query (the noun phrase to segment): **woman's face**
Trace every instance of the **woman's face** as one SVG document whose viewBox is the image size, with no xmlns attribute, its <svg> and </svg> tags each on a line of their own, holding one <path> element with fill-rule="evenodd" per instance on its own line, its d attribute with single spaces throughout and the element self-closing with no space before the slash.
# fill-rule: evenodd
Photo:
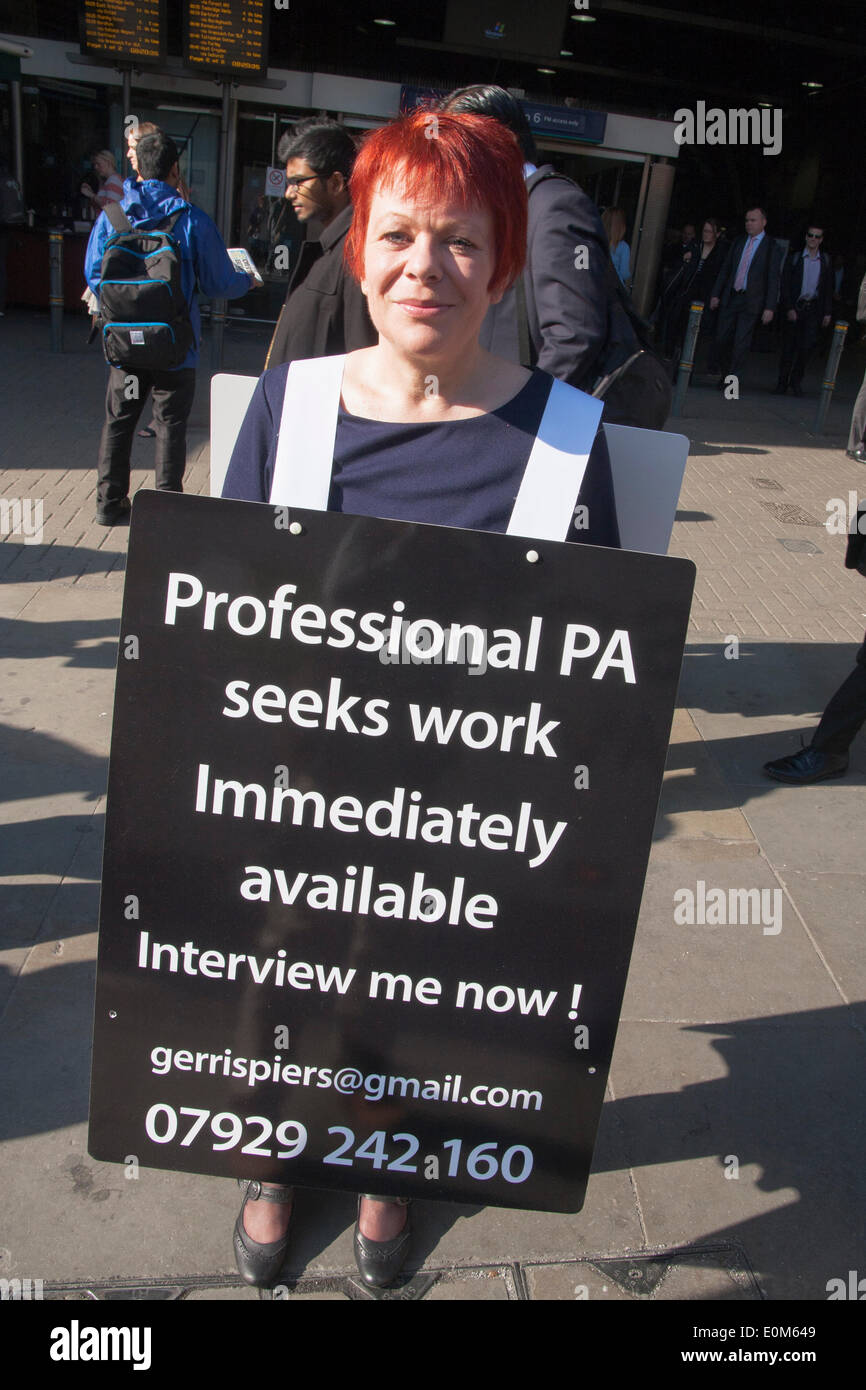
<svg viewBox="0 0 866 1390">
<path fill-rule="evenodd" d="M 401 188 L 378 189 L 372 200 L 364 254 L 365 268 L 361 287 L 366 296 L 371 317 L 382 338 L 407 357 L 434 357 L 455 354 L 477 343 L 480 326 L 490 305 L 501 298 L 501 292 L 491 295 L 487 288 L 493 274 L 495 253 L 492 219 L 488 210 L 456 204 L 422 205 L 409 200 Z"/>
<path fill-rule="evenodd" d="M 713 245 L 717 239 L 715 229 L 708 221 L 703 225 L 702 234 L 702 240 L 705 245 Z"/>
</svg>

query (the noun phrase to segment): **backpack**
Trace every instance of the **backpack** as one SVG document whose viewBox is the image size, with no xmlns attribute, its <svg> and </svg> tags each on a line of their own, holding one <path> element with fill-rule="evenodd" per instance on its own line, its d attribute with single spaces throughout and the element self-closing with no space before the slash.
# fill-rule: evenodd
<svg viewBox="0 0 866 1390">
<path fill-rule="evenodd" d="M 19 185 L 15 179 L 10 176 L 2 176 L 0 180 L 0 226 L 21 224 L 26 220 L 22 195 Z"/>
<path fill-rule="evenodd" d="M 183 209 L 174 214 L 159 229 L 145 230 L 133 228 L 118 203 L 109 203 L 104 211 L 116 232 L 106 244 L 102 260 L 99 295 L 101 332 L 105 357 L 109 365 L 124 369 L 160 370 L 179 368 L 195 343 L 188 305 L 181 283 L 181 245 L 172 234 Z"/>
</svg>

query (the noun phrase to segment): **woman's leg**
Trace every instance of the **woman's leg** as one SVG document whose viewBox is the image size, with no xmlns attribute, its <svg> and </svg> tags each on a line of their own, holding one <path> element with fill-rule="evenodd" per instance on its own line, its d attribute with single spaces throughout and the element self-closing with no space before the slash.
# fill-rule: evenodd
<svg viewBox="0 0 866 1390">
<path fill-rule="evenodd" d="M 392 1240 L 404 1229 L 408 1216 L 408 1206 L 393 1199 L 378 1199 L 365 1196 L 361 1198 L 358 1220 L 360 1231 L 367 1239 L 379 1242 Z"/>
<path fill-rule="evenodd" d="M 278 1204 L 261 1198 L 257 1200 L 248 1200 L 243 1210 L 243 1224 L 245 1232 L 257 1243 L 266 1244 L 281 1240 L 288 1228 L 292 1212 L 292 1202 Z M 263 1189 L 278 1191 L 290 1191 L 291 1189 L 282 1185 L 262 1183 Z"/>
<path fill-rule="evenodd" d="M 357 1267 L 365 1284 L 374 1288 L 388 1287 L 402 1270 L 409 1252 L 411 1240 L 408 1199 L 382 1198 L 365 1194 L 359 1197 L 357 1221 L 354 1236 L 354 1249 Z"/>
</svg>

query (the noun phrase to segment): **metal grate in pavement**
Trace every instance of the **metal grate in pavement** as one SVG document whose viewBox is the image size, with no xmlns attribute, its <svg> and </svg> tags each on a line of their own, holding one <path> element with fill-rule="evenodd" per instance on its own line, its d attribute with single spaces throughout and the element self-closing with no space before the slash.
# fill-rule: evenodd
<svg viewBox="0 0 866 1390">
<path fill-rule="evenodd" d="M 774 519 L 784 524 L 821 527 L 823 523 L 794 503 L 785 503 L 761 501 L 760 505 L 771 513 Z"/>
<path fill-rule="evenodd" d="M 780 544 L 789 551 L 796 553 L 813 554 L 821 554 L 821 551 L 812 541 L 804 539 L 782 538 L 777 538 Z"/>
<path fill-rule="evenodd" d="M 785 491 L 783 487 L 776 479 L 761 477 L 748 479 L 755 487 L 766 490 L 776 490 Z"/>
</svg>

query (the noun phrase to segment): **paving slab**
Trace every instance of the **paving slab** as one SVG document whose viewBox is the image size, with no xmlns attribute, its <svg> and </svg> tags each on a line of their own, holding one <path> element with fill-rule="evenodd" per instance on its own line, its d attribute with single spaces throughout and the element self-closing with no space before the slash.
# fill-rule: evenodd
<svg viewBox="0 0 866 1390">
<path fill-rule="evenodd" d="M 822 873 L 797 869 L 784 870 L 785 888 L 840 989 L 845 1000 L 864 1000 L 866 994 L 866 865 L 857 873 Z"/>
<path fill-rule="evenodd" d="M 620 1025 L 611 1077 L 634 1168 L 634 1179 L 649 1244 L 671 1245 L 716 1240 L 735 1241 L 745 1250 L 766 1298 L 822 1298 L 827 1280 L 862 1262 L 866 1205 L 866 1178 L 861 1157 L 866 1118 L 860 1103 L 866 1039 L 860 1030 L 864 1013 L 841 1007 L 798 1012 L 772 1019 L 758 1018 L 681 1027 L 626 1021 Z"/>
<path fill-rule="evenodd" d="M 838 992 L 789 898 L 767 860 L 738 846 L 728 846 L 725 857 L 682 859 L 654 856 L 649 867 L 623 1008 L 622 1018 L 699 1022 L 709 1019 L 784 1015 L 798 1004 L 810 1008 L 832 1007 L 840 1002 Z"/>
</svg>

